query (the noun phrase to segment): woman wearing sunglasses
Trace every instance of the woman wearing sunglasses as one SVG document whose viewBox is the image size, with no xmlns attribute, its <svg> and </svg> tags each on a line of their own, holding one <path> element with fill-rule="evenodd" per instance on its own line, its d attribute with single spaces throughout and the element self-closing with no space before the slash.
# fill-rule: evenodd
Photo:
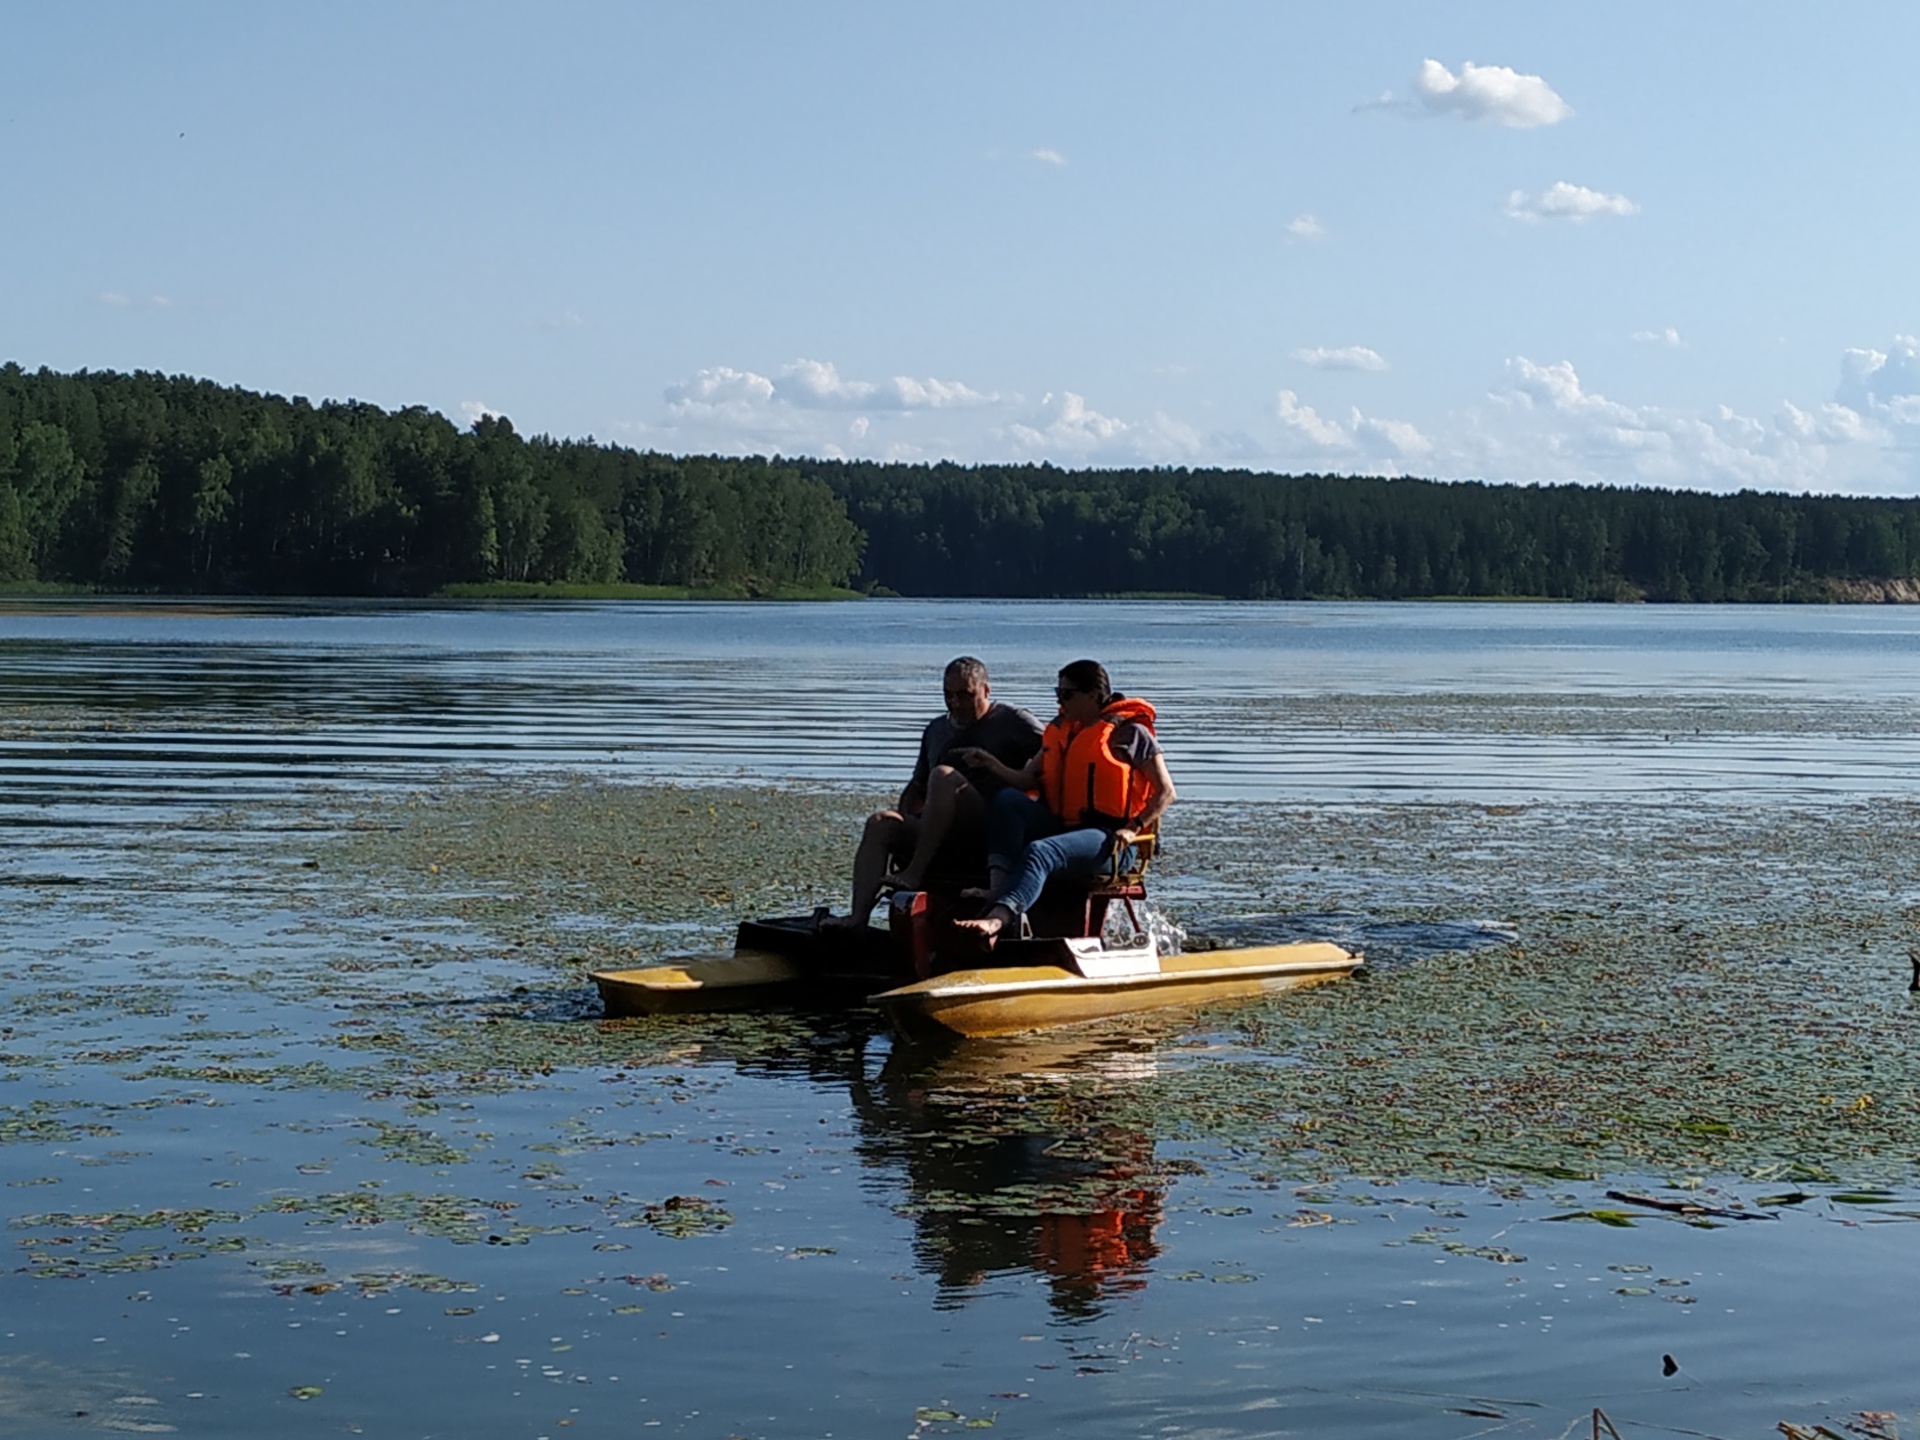
<svg viewBox="0 0 1920 1440">
<path fill-rule="evenodd" d="M 1059 671 L 1056 692 L 1060 714 L 1047 727 L 1040 752 L 1018 772 L 979 750 L 966 753 L 966 762 L 991 771 L 1008 786 L 995 797 L 988 824 L 991 908 L 983 918 L 955 923 L 989 941 L 1033 906 L 1054 875 L 1091 880 L 1135 867 L 1132 847 L 1144 836 L 1154 836 L 1161 816 L 1177 795 L 1154 732 L 1154 709 L 1149 703 L 1115 693 L 1105 668 L 1092 660 L 1076 660 Z"/>
</svg>

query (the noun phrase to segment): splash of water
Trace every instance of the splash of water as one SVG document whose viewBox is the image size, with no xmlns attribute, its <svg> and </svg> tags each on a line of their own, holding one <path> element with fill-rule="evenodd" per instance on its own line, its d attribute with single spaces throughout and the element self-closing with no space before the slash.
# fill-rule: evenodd
<svg viewBox="0 0 1920 1440">
<path fill-rule="evenodd" d="M 1180 954 L 1186 933 L 1184 929 L 1161 911 L 1149 900 L 1135 902 L 1141 927 L 1153 940 L 1160 956 Z M 1135 933 L 1124 906 L 1116 904 L 1110 906 L 1103 932 L 1103 940 L 1110 944 L 1130 941 Z"/>
</svg>

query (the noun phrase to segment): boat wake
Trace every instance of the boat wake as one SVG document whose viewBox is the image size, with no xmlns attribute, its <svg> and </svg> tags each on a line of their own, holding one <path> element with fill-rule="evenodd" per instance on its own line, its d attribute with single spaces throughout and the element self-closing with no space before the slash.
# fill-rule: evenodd
<svg viewBox="0 0 1920 1440">
<path fill-rule="evenodd" d="M 1385 921 L 1350 912 L 1276 913 L 1231 915 L 1185 931 L 1188 948 L 1195 950 L 1325 940 L 1364 954 L 1370 967 L 1381 969 L 1407 965 L 1439 955 L 1514 943 L 1519 937 L 1514 927 L 1492 920 Z"/>
</svg>

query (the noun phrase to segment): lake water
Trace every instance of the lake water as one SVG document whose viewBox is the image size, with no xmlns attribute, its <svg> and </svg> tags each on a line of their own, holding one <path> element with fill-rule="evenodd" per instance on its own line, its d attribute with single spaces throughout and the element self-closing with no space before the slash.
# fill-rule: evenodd
<svg viewBox="0 0 1920 1440">
<path fill-rule="evenodd" d="M 484 1435 L 1176 1435 L 1588 1433 L 1595 1406 L 1630 1433 L 1746 1434 L 1920 1408 L 1901 1312 L 1920 1241 L 1920 1127 L 1904 961 L 1920 768 L 1920 614 L 1908 609 L 882 602 L 835 605 L 418 606 L 13 602 L 0 609 L 0 1200 L 15 1258 L 0 1270 L 0 1433 Z M 1339 934 L 1386 961 L 1374 979 L 1254 1007 L 930 1055 L 897 1045 L 866 1011 L 600 1024 L 580 958 L 711 940 L 756 905 L 753 869 L 825 901 L 862 807 L 903 780 L 948 657 L 984 657 L 1000 698 L 1041 710 L 1059 663 L 1088 654 L 1155 705 L 1181 795 L 1159 902 L 1190 928 Z M 1593 1164 L 1554 1164 L 1557 1124 L 1592 1097 L 1557 1095 L 1458 1163 L 1558 1074 L 1683 1044 L 1687 1008 L 1795 1064 L 1687 1055 L 1611 1111 Z M 1385 1031 L 1436 1021 L 1321 1120 L 1286 1108 L 1247 1128 L 1235 1089 L 1338 1070 L 1373 1014 Z M 603 833 L 640 848 L 660 784 L 686 787 L 685 827 L 736 803 L 744 826 L 811 830 L 806 854 L 720 850 L 726 828 L 673 832 L 674 875 L 606 860 Z M 1463 1070 L 1419 1076 L 1450 1028 L 1509 1024 L 1568 1034 L 1494 1099 Z M 1567 989 L 1623 992 L 1601 1021 L 1501 986 L 1558 942 L 1609 952 Z M 1787 1036 L 1796 1014 L 1712 993 L 1773 964 L 1793 971 L 1826 1031 Z M 1401 1102 L 1435 1140 L 1369 1151 Z M 1668 937 L 1691 977 L 1667 991 L 1646 951 Z M 1762 1128 L 1802 1098 L 1820 1117 Z M 1606 1193 L 1704 1205 L 1686 1215 Z"/>
</svg>

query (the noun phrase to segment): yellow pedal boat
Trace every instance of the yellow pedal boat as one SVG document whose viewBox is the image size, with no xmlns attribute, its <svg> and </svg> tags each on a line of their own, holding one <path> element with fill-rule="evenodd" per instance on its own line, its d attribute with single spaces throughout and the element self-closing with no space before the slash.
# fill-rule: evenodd
<svg viewBox="0 0 1920 1440">
<path fill-rule="evenodd" d="M 793 993 L 872 1002 L 908 1033 L 948 1033 L 972 1037 L 1007 1035 L 1155 1009 L 1240 999 L 1339 978 L 1362 966 L 1362 956 L 1325 941 L 1161 955 L 1149 938 L 1112 946 L 1095 937 L 1002 938 L 989 952 L 963 958 L 948 953 L 932 975 L 921 979 L 885 931 L 874 929 L 849 935 L 824 932 L 806 917 L 743 923 L 733 953 L 681 959 L 654 966 L 592 974 L 610 1016 L 727 1008 Z"/>
<path fill-rule="evenodd" d="M 877 994 L 871 998 L 907 1033 L 948 1032 L 966 1037 L 996 1037 L 1172 1006 L 1198 1005 L 1245 998 L 1341 978 L 1362 965 L 1362 957 L 1329 942 L 1310 942 L 1159 956 L 1149 946 L 1119 951 L 1078 949 L 1093 942 L 1028 941 L 1020 947 L 1065 949 L 1066 954 L 1030 957 L 1043 963 L 1018 963 L 1027 957 L 1007 956 L 1008 962 L 952 971 Z"/>
</svg>

